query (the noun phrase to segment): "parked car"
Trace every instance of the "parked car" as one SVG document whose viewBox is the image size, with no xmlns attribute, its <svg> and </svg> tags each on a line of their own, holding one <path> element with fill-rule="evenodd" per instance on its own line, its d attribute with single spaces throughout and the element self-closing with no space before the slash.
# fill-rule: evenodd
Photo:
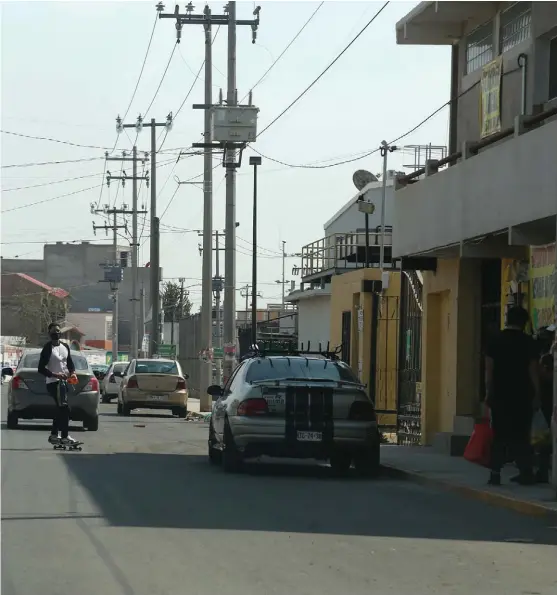
<svg viewBox="0 0 557 595">
<path fill-rule="evenodd" d="M 190 377 L 182 372 L 179 362 L 168 359 L 158 358 L 156 359 L 142 359 L 132 360 L 123 377 L 118 398 L 118 413 L 122 415 L 129 415 L 133 409 L 170 409 L 173 414 L 183 418 L 187 417 L 188 392 L 186 380 Z"/>
<path fill-rule="evenodd" d="M 115 362 L 109 367 L 101 384 L 101 399 L 103 403 L 109 403 L 113 399 L 118 397 L 120 384 L 121 384 L 124 373 L 129 364 L 128 362 Z"/>
<path fill-rule="evenodd" d="M 17 429 L 20 419 L 54 419 L 55 404 L 51 396 L 47 393 L 45 377 L 38 372 L 38 367 L 41 349 L 28 349 L 20 360 L 14 375 L 12 368 L 3 369 L 3 374 L 10 375 L 8 371 L 12 372 L 13 377 L 8 389 L 8 399 L 7 428 L 12 429 Z M 76 368 L 75 372 L 78 378 L 78 384 L 69 386 L 68 400 L 70 412 L 70 419 L 74 421 L 82 421 L 85 428 L 91 431 L 98 431 L 99 383 L 85 357 L 72 352 L 72 359 Z"/>
<path fill-rule="evenodd" d="M 208 390 L 214 401 L 209 427 L 208 446 L 209 460 L 215 464 L 220 463 L 227 472 L 239 471 L 245 459 L 263 456 L 328 460 L 335 472 L 346 473 L 353 463 L 360 474 L 367 476 L 377 476 L 380 466 L 380 437 L 375 409 L 363 386 L 348 366 L 342 362 L 326 357 L 297 355 L 289 356 L 264 356 L 257 354 L 239 364 L 224 387 L 213 385 Z"/>
<path fill-rule="evenodd" d="M 96 377 L 99 381 L 102 381 L 106 375 L 107 372 L 109 367 L 108 365 L 97 364 L 93 364 L 91 367 Z"/>
</svg>

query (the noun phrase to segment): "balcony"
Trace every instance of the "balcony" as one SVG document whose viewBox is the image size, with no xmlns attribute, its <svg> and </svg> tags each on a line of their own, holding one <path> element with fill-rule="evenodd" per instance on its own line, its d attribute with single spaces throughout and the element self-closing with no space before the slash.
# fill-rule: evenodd
<svg viewBox="0 0 557 595">
<path fill-rule="evenodd" d="M 302 248 L 301 267 L 294 266 L 291 274 L 301 276 L 302 284 L 315 284 L 333 275 L 341 274 L 356 269 L 366 267 L 366 234 L 364 230 L 343 234 L 337 233 L 322 238 L 307 245 Z M 380 249 L 381 237 L 380 228 L 376 228 L 368 234 L 369 242 L 369 267 L 378 267 L 380 263 Z M 392 226 L 386 226 L 384 237 L 385 268 L 394 268 L 392 261 Z"/>
<path fill-rule="evenodd" d="M 393 257 L 425 255 L 434 256 L 488 256 L 481 252 L 486 239 L 497 237 L 499 248 L 505 248 L 506 254 L 492 253 L 493 257 L 512 256 L 512 249 L 524 245 L 548 242 L 555 238 L 555 223 L 557 188 L 557 176 L 554 171 L 557 160 L 557 107 L 553 107 L 533 116 L 517 117 L 514 125 L 477 142 L 463 144 L 461 150 L 443 159 L 430 161 L 426 167 L 398 178 L 394 200 L 394 226 Z"/>
</svg>

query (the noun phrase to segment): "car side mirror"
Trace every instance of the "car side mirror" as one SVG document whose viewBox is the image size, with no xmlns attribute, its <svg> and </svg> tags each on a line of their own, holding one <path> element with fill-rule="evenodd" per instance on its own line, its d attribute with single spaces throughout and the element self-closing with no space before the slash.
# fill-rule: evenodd
<svg viewBox="0 0 557 595">
<path fill-rule="evenodd" d="M 11 367 L 7 367 L 2 369 L 2 376 L 12 376 L 13 378 L 14 373 L 12 368 Z"/>
<path fill-rule="evenodd" d="M 184 374 L 184 377 L 187 381 L 190 377 L 189 374 L 185 373 L 187 374 Z"/>
<path fill-rule="evenodd" d="M 221 397 L 223 393 L 223 388 L 218 385 L 212 385 L 207 388 L 207 393 L 213 397 L 213 401 L 216 400 Z"/>
</svg>

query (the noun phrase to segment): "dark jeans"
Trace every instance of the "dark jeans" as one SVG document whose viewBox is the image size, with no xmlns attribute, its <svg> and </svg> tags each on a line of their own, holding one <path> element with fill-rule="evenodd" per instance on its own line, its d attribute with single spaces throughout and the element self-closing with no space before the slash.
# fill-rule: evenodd
<svg viewBox="0 0 557 595">
<path fill-rule="evenodd" d="M 532 408 L 528 405 L 510 407 L 505 404 L 498 406 L 493 406 L 491 410 L 491 420 L 493 432 L 493 439 L 491 461 L 491 470 L 499 473 L 507 461 L 515 460 L 521 474 L 528 474 L 532 472 L 533 456 L 531 441 Z"/>
<path fill-rule="evenodd" d="M 537 452 L 538 460 L 538 467 L 540 472 L 545 473 L 549 473 L 552 450 L 551 444 L 540 446 Z M 551 402 L 542 404 L 542 411 L 546 420 L 548 427 L 551 427 L 552 406 Z"/>
<path fill-rule="evenodd" d="M 60 431 L 62 439 L 68 437 L 69 425 L 69 409 L 67 396 L 68 388 L 66 382 L 58 381 L 59 382 L 47 383 L 46 388 L 48 393 L 54 400 L 56 404 L 56 409 L 53 421 L 51 433 L 53 435 L 57 435 Z"/>
</svg>

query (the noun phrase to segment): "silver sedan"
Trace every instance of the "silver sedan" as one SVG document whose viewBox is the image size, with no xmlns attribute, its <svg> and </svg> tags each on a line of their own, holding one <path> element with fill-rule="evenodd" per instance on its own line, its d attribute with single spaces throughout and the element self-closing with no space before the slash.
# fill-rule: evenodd
<svg viewBox="0 0 557 595">
<path fill-rule="evenodd" d="M 214 401 L 209 431 L 208 449 L 211 462 L 222 464 L 225 471 L 237 471 L 245 459 L 263 456 L 328 460 L 336 471 L 346 473 L 353 463 L 361 474 L 372 476 L 378 474 L 380 458 L 380 440 L 375 409 L 365 390 L 348 366 L 342 362 L 318 357 L 292 356 L 258 356 L 244 361 L 237 367 L 224 387 L 213 385 L 208 390 Z"/>
</svg>

